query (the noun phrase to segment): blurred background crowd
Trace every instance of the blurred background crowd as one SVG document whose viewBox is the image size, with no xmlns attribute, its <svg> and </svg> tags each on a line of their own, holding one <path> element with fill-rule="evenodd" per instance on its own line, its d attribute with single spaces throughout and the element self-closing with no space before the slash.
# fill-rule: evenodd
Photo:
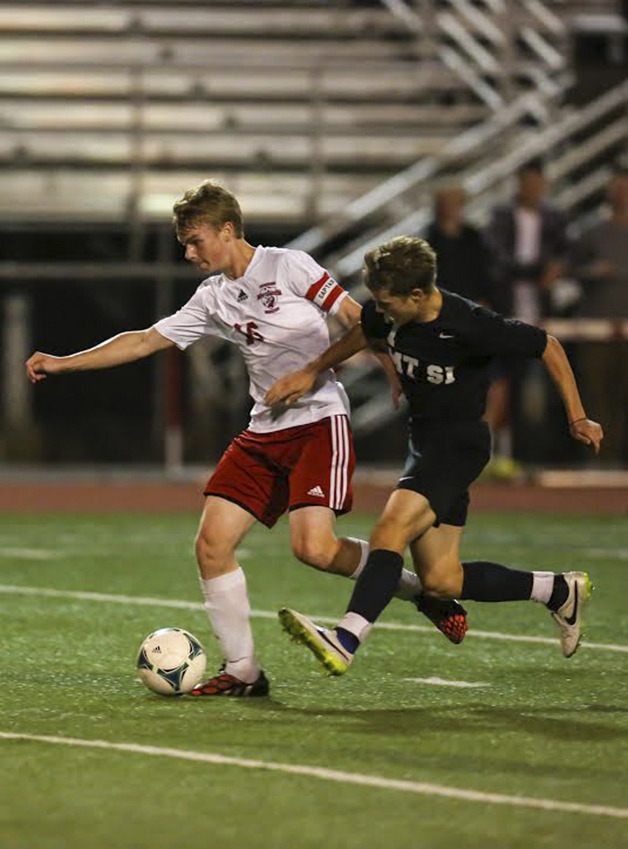
<svg viewBox="0 0 628 849">
<path fill-rule="evenodd" d="M 465 221 L 465 192 L 459 187 L 443 188 L 434 195 L 433 219 L 423 234 L 438 251 L 440 285 L 530 324 L 545 325 L 548 319 L 569 316 L 596 319 L 628 318 L 628 169 L 620 165 L 612 167 L 606 188 L 607 213 L 570 239 L 570 218 L 551 202 L 551 191 L 541 161 L 529 161 L 518 170 L 512 200 L 493 209 L 484 231 Z M 560 430 L 564 431 L 558 400 L 553 394 L 543 367 L 537 362 L 496 363 L 487 415 L 497 447 L 496 472 L 507 475 L 513 458 L 525 462 L 568 460 L 571 444 L 564 440 L 565 454 L 561 449 Z M 609 326 L 603 340 L 584 335 L 579 342 L 568 347 L 589 416 L 605 424 L 604 465 L 616 465 L 628 462 L 628 343 Z"/>
<path fill-rule="evenodd" d="M 6 464 L 165 463 L 170 470 L 215 460 L 248 416 L 247 384 L 239 354 L 218 340 L 114 371 L 50 380 L 33 392 L 23 376 L 23 361 L 34 348 L 59 355 L 86 347 L 123 330 L 145 328 L 186 301 L 198 283 L 171 231 L 170 217 L 173 200 L 203 179 L 214 178 L 235 192 L 242 204 L 248 241 L 307 249 L 362 301 L 361 256 L 374 244 L 401 233 L 422 234 L 437 250 L 439 285 L 517 318 L 545 326 L 564 342 L 578 378 L 588 414 L 603 424 L 607 439 L 596 461 L 568 437 L 562 406 L 538 363 L 496 362 L 487 415 L 497 448 L 492 474 L 507 477 L 543 467 L 628 469 L 628 30 L 626 4 L 612 0 L 420 0 L 233 2 L 142 0 L 68 2 L 0 4 L 0 342 L 2 346 L 0 457 Z M 404 417 L 392 409 L 383 375 L 364 355 L 345 366 L 342 377 L 352 398 L 357 452 L 362 462 L 398 463 L 405 450 Z"/>
</svg>

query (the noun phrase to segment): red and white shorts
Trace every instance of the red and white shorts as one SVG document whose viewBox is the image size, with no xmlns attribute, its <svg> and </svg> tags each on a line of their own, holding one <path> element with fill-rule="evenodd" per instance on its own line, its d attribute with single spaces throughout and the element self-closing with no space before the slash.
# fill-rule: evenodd
<svg viewBox="0 0 628 849">
<path fill-rule="evenodd" d="M 335 415 L 310 424 L 264 433 L 245 430 L 230 443 L 205 487 L 204 494 L 222 497 L 239 505 L 268 527 L 272 527 L 284 512 L 306 506 L 327 506 L 339 515 L 350 511 L 352 503 L 351 481 L 355 465 L 355 456 L 350 426 L 346 415 Z"/>
</svg>

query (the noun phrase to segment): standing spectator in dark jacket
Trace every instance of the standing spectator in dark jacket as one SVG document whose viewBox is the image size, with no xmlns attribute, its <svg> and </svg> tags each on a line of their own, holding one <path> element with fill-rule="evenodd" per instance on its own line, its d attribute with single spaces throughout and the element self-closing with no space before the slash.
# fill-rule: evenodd
<svg viewBox="0 0 628 849">
<path fill-rule="evenodd" d="M 518 172 L 516 193 L 512 203 L 495 208 L 486 235 L 496 261 L 496 308 L 504 314 L 535 325 L 549 314 L 552 289 L 563 276 L 567 261 L 568 244 L 565 218 L 561 212 L 545 202 L 547 183 L 541 163 L 535 160 L 524 165 Z M 495 429 L 497 465 L 514 454 L 516 459 L 534 461 L 546 459 L 553 436 L 547 426 L 549 398 L 545 377 L 534 363 L 515 366 L 503 363 L 505 376 L 500 384 L 499 405 L 504 414 Z"/>
<path fill-rule="evenodd" d="M 580 314 L 588 318 L 628 318 L 628 169 L 622 168 L 612 173 L 607 189 L 607 197 L 610 209 L 609 217 L 595 225 L 583 234 L 574 247 L 574 272 L 582 284 L 584 293 Z M 607 441 L 601 459 L 613 464 L 628 463 L 628 339 L 615 338 L 611 340 L 584 342 L 579 347 L 578 356 L 583 395 L 607 431 Z"/>
<path fill-rule="evenodd" d="M 513 203 L 495 208 L 487 234 L 487 239 L 495 254 L 498 265 L 499 306 L 501 312 L 535 324 L 548 313 L 549 296 L 552 288 L 564 273 L 568 247 L 565 218 L 562 213 L 545 202 L 547 183 L 541 164 L 535 161 L 522 166 L 517 175 L 517 190 Z"/>
<path fill-rule="evenodd" d="M 464 211 L 466 198 L 464 190 L 458 186 L 450 186 L 436 191 L 433 200 L 434 219 L 425 230 L 425 238 L 433 247 L 438 257 L 438 284 L 448 290 L 477 302 L 494 307 L 493 271 L 491 265 L 488 247 L 482 234 L 464 219 Z"/>
</svg>

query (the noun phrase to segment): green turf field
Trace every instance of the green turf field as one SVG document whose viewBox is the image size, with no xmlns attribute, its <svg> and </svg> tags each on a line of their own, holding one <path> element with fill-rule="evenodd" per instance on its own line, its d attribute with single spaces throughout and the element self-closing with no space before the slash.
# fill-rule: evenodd
<svg viewBox="0 0 628 849">
<path fill-rule="evenodd" d="M 199 600 L 192 554 L 196 516 L 0 516 L 0 605 L 2 616 L 2 675 L 0 733 L 50 739 L 1 738 L 0 846 L 4 849 L 127 849 L 198 846 L 225 849 L 457 849 L 570 847 L 604 849 L 628 846 L 628 530 L 623 519 L 527 515 L 475 515 L 466 536 L 465 555 L 540 569 L 588 568 L 597 588 L 589 608 L 587 644 L 569 661 L 561 658 L 549 614 L 537 604 L 469 605 L 471 631 L 461 647 L 452 646 L 406 604 L 394 600 L 347 677 L 326 679 L 305 650 L 288 642 L 271 614 L 284 603 L 330 620 L 343 612 L 351 584 L 307 569 L 290 558 L 285 522 L 271 533 L 256 528 L 240 551 L 255 612 L 253 624 L 261 660 L 272 682 L 271 698 L 258 700 L 169 699 L 153 695 L 134 679 L 134 655 L 145 633 L 169 624 L 188 628 L 202 640 L 215 666 L 220 661 Z M 368 535 L 370 517 L 342 519 L 341 530 L 351 535 Z M 554 642 L 515 640 L 515 636 L 550 638 Z M 121 748 L 88 745 L 93 741 L 122 744 Z M 27 592 L 30 587 L 54 591 L 48 594 Z"/>
</svg>

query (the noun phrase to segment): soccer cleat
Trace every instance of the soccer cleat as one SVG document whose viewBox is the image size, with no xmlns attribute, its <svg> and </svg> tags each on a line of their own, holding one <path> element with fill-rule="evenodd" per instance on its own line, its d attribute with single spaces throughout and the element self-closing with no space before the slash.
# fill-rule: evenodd
<svg viewBox="0 0 628 849">
<path fill-rule="evenodd" d="M 200 684 L 191 690 L 190 695 L 195 696 L 218 696 L 241 697 L 260 697 L 269 695 L 269 682 L 262 670 L 257 679 L 251 683 L 247 683 L 230 674 L 220 670 L 217 675 Z"/>
<path fill-rule="evenodd" d="M 571 657 L 577 650 L 581 640 L 583 623 L 583 610 L 592 593 L 593 588 L 589 576 L 586 572 L 567 572 L 562 574 L 568 586 L 568 595 L 566 601 L 555 611 L 550 611 L 552 616 L 559 628 L 562 653 L 567 658 Z"/>
<path fill-rule="evenodd" d="M 454 644 L 460 644 L 463 640 L 468 629 L 467 614 L 466 610 L 455 599 L 439 599 L 421 593 L 415 597 L 414 602 L 419 612 L 423 614 Z"/>
<path fill-rule="evenodd" d="M 344 674 L 350 666 L 353 659 L 353 654 L 345 649 L 338 640 L 335 631 L 319 627 L 309 619 L 299 612 L 282 607 L 278 614 L 281 625 L 293 640 L 306 646 L 329 673 L 336 676 Z"/>
</svg>

